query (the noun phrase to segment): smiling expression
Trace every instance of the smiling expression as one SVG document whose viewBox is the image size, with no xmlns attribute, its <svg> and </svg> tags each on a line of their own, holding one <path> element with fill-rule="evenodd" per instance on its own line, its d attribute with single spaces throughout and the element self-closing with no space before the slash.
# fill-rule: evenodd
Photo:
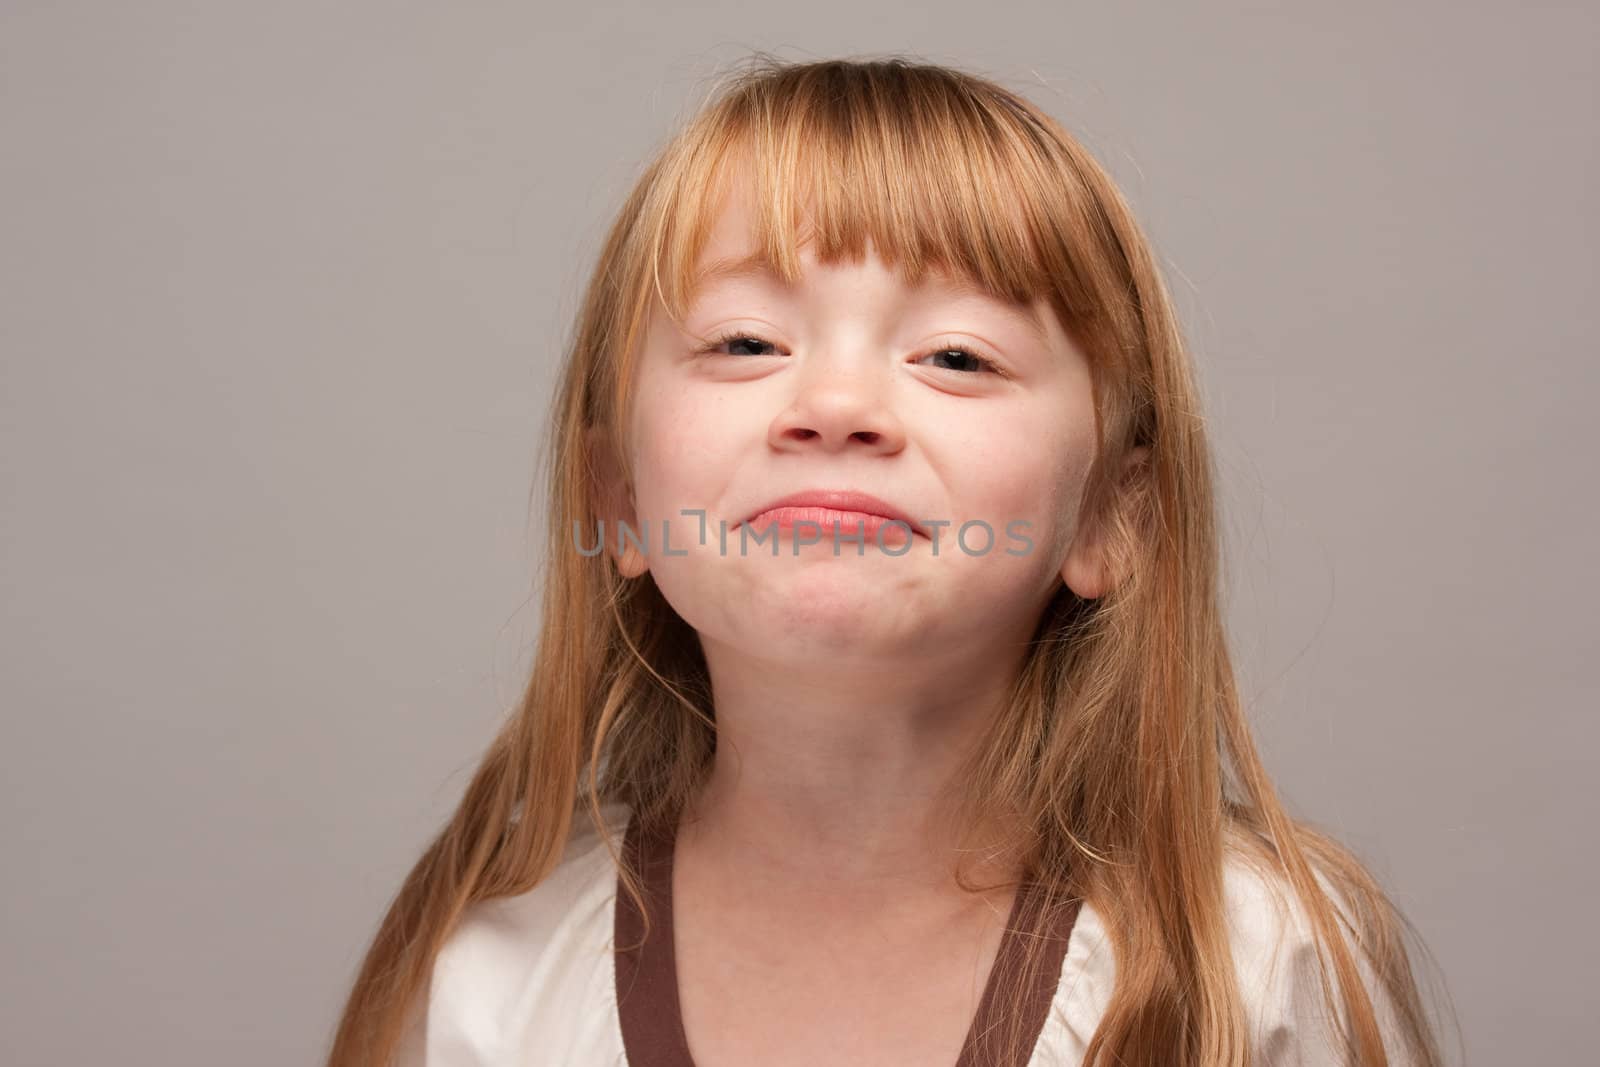
<svg viewBox="0 0 1600 1067">
<path fill-rule="evenodd" d="M 950 642 L 1025 635 L 1059 584 L 1092 585 L 1089 546 L 1077 538 L 1080 498 L 1096 445 L 1091 367 L 1042 300 L 1026 305 L 999 300 L 934 271 L 910 288 L 868 246 L 864 260 L 823 265 L 802 247 L 803 279 L 791 289 L 752 257 L 749 194 L 735 187 L 725 197 L 698 264 L 704 273 L 679 324 L 655 301 L 638 356 L 630 445 L 635 496 L 620 518 L 649 531 L 649 557 L 618 561 L 626 574 L 647 569 L 671 606 L 703 636 L 771 651 L 785 641 L 796 654 L 896 655 Z M 866 523 L 866 551 L 828 536 L 798 549 L 787 526 L 776 556 L 764 543 L 741 555 L 737 523 L 761 527 L 786 517 Z M 844 499 L 837 510 L 761 511 L 791 494 L 816 489 L 866 493 L 916 523 L 943 522 L 941 541 L 891 525 L 880 536 L 893 555 L 873 547 L 883 508 Z M 996 540 L 975 527 L 957 542 L 957 529 L 975 519 L 989 524 Z M 659 543 L 663 520 L 670 526 L 671 555 Z M 1006 536 L 1021 529 L 1031 548 Z"/>
</svg>

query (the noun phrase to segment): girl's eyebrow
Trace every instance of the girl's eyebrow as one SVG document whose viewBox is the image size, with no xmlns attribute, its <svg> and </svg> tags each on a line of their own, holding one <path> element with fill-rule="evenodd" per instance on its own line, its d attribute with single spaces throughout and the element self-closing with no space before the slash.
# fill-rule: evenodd
<svg viewBox="0 0 1600 1067">
<path fill-rule="evenodd" d="M 777 274 L 767 256 L 758 250 L 744 255 L 717 260 L 696 272 L 691 281 L 691 292 L 698 291 L 700 287 L 716 281 L 746 276 L 754 276 L 776 280 Z"/>
<path fill-rule="evenodd" d="M 969 295 L 997 305 L 1023 322 L 1034 339 L 1043 347 L 1049 348 L 1051 343 L 1046 326 L 1040 316 L 1037 305 L 1004 299 L 984 289 L 973 280 L 965 278 L 941 279 L 940 284 L 950 292 L 960 295 Z"/>
<path fill-rule="evenodd" d="M 727 257 L 710 263 L 693 276 L 690 292 L 697 295 L 711 283 L 745 277 L 752 277 L 775 282 L 779 280 L 777 273 L 767 256 L 758 250 L 742 256 Z M 1048 333 L 1035 306 L 1002 299 L 989 292 L 972 280 L 963 278 L 940 278 L 937 283 L 955 294 L 973 296 L 999 305 L 1019 318 L 1027 327 L 1033 338 L 1047 348 L 1050 344 Z"/>
</svg>

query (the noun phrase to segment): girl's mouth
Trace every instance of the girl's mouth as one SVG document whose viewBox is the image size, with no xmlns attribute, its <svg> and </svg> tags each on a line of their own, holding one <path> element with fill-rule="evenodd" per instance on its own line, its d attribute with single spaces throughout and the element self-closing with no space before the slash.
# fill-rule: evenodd
<svg viewBox="0 0 1600 1067">
<path fill-rule="evenodd" d="M 904 543 L 917 535 L 906 521 L 868 512 L 813 506 L 783 506 L 762 511 L 740 525 L 749 526 L 755 533 L 764 533 L 773 528 L 783 531 L 796 530 L 823 540 L 838 536 L 841 541 L 853 541 L 858 538 L 875 543 L 890 544 Z"/>
</svg>

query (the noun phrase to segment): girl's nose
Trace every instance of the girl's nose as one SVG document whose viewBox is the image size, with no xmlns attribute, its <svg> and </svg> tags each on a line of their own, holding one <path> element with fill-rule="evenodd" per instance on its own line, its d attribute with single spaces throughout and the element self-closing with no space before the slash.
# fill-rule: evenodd
<svg viewBox="0 0 1600 1067">
<path fill-rule="evenodd" d="M 845 448 L 864 448 L 888 454 L 901 450 L 905 443 L 904 427 L 889 398 L 891 385 L 886 376 L 862 372 L 843 372 L 816 367 L 803 384 L 789 406 L 773 419 L 769 431 L 769 443 L 775 448 L 810 447 L 833 451 Z"/>
</svg>

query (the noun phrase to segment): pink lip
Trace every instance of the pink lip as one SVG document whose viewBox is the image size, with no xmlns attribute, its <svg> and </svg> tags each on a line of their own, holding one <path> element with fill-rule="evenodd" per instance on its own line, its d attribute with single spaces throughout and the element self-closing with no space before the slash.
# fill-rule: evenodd
<svg viewBox="0 0 1600 1067">
<path fill-rule="evenodd" d="M 919 523 L 894 506 L 869 494 L 851 490 L 816 489 L 798 492 L 768 503 L 742 522 L 747 525 L 764 515 L 779 509 L 821 509 L 837 514 L 820 516 L 810 521 L 820 521 L 827 529 L 836 517 L 845 532 L 853 531 L 855 522 L 865 522 L 866 532 L 872 536 L 885 521 L 896 520 L 906 523 L 914 533 L 926 537 L 928 532 Z M 804 514 L 785 514 L 773 516 L 780 526 L 790 524 L 797 519 L 812 519 Z"/>
</svg>

